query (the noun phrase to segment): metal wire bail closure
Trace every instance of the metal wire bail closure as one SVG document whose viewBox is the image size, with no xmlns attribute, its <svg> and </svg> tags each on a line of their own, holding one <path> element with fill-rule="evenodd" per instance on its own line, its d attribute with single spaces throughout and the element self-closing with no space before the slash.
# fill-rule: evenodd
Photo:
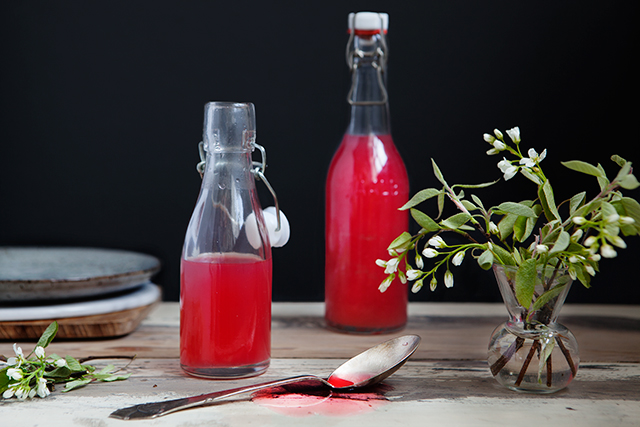
<svg viewBox="0 0 640 427">
<path fill-rule="evenodd" d="M 264 173 L 266 169 L 266 151 L 264 147 L 252 141 L 249 145 L 253 148 L 257 148 L 261 154 L 261 162 L 252 161 L 252 165 L 253 167 L 251 171 L 256 179 L 262 180 L 274 198 L 276 213 L 277 225 L 275 231 L 277 232 L 281 230 L 281 224 L 279 203 L 275 191 L 267 179 Z M 204 175 L 206 160 L 206 152 L 204 149 L 204 144 L 201 140 L 198 145 L 199 156 L 201 161 L 197 163 L 196 168 L 202 179 Z"/>
<path fill-rule="evenodd" d="M 378 13 L 380 21 L 380 40 L 382 46 L 371 52 L 366 52 L 360 49 L 355 49 L 354 36 L 356 31 L 355 24 L 356 13 L 351 16 L 351 29 L 346 51 L 346 60 L 348 65 L 352 72 L 352 84 L 347 96 L 347 100 L 350 105 L 383 105 L 387 103 L 388 99 L 388 94 L 384 82 L 383 75 L 386 69 L 386 65 L 388 56 L 388 47 L 386 41 L 386 37 L 384 33 L 384 22 L 382 16 Z M 355 88 L 355 76 L 358 68 L 358 64 L 355 60 L 356 57 L 362 59 L 366 57 L 372 57 L 372 66 L 376 69 L 378 84 L 382 94 L 382 100 L 378 101 L 354 101 L 353 96 Z"/>
</svg>

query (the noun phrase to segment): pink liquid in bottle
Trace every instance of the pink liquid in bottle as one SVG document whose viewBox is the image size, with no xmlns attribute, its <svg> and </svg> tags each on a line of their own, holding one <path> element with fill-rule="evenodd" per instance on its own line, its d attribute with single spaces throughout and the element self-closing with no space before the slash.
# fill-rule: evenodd
<svg viewBox="0 0 640 427">
<path fill-rule="evenodd" d="M 180 348 L 180 359 L 183 369 L 192 374 L 210 377 L 234 377 L 255 375 L 263 371 L 268 365 L 270 357 L 271 302 L 271 258 L 264 260 L 255 255 L 227 253 L 223 254 L 205 254 L 190 260 L 182 260 L 181 273 Z"/>
<path fill-rule="evenodd" d="M 346 134 L 329 168 L 326 190 L 326 257 L 325 286 L 326 320 L 329 328 L 356 333 L 371 333 L 397 330 L 405 325 L 407 317 L 407 286 L 396 279 L 384 294 L 378 290 L 378 286 L 387 276 L 382 268 L 375 264 L 376 259 L 388 260 L 390 257 L 386 249 L 391 242 L 408 228 L 408 212 L 397 210 L 408 201 L 409 189 L 406 169 L 390 135 L 354 135 Z"/>
</svg>

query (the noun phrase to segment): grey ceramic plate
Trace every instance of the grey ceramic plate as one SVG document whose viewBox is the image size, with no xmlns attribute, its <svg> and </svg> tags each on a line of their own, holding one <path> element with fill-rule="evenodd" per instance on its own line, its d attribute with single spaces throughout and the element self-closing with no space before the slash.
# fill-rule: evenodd
<svg viewBox="0 0 640 427">
<path fill-rule="evenodd" d="M 91 297 L 133 288 L 147 282 L 160 268 L 160 261 L 153 256 L 129 251 L 91 248 L 0 247 L 0 302 L 13 301 L 39 301 Z"/>
</svg>

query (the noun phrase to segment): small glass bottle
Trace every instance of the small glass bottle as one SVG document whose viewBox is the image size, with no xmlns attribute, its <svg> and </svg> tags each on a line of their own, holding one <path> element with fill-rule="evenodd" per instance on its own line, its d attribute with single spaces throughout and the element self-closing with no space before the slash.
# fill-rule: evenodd
<svg viewBox="0 0 640 427">
<path fill-rule="evenodd" d="M 388 259 L 387 247 L 395 238 L 408 229 L 408 213 L 397 209 L 407 202 L 409 194 L 408 178 L 405 166 L 391 138 L 388 99 L 385 84 L 386 59 L 388 55 L 385 33 L 388 27 L 388 15 L 383 13 L 361 12 L 349 15 L 350 38 L 347 47 L 347 60 L 352 72 L 352 86 L 347 98 L 351 106 L 350 122 L 342 141 L 331 162 L 326 184 L 325 251 L 325 319 L 329 329 L 352 333 L 377 333 L 394 331 L 403 328 L 407 319 L 407 285 L 396 278 L 384 294 L 377 288 L 386 277 L 385 271 L 375 264 L 376 259 Z"/>
<path fill-rule="evenodd" d="M 268 234 L 256 190 L 251 154 L 255 147 L 255 113 L 253 103 L 213 102 L 206 104 L 203 143 L 206 159 L 201 190 L 186 233 L 181 264 L 180 318 L 180 366 L 191 375 L 212 378 L 236 378 L 257 375 L 265 371 L 270 363 L 271 301 L 272 261 Z"/>
</svg>

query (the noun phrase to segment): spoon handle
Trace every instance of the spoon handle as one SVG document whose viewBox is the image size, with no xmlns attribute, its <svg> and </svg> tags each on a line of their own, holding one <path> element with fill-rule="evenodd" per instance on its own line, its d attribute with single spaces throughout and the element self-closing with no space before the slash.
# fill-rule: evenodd
<svg viewBox="0 0 640 427">
<path fill-rule="evenodd" d="M 311 375 L 303 375 L 285 379 L 268 382 L 226 390 L 178 399 L 140 404 L 124 408 L 117 410 L 110 414 L 110 417 L 123 420 L 136 419 L 146 419 L 153 418 L 184 409 L 201 405 L 239 394 L 248 393 L 268 388 L 312 380 L 313 381 L 325 383 L 318 377 Z"/>
</svg>

